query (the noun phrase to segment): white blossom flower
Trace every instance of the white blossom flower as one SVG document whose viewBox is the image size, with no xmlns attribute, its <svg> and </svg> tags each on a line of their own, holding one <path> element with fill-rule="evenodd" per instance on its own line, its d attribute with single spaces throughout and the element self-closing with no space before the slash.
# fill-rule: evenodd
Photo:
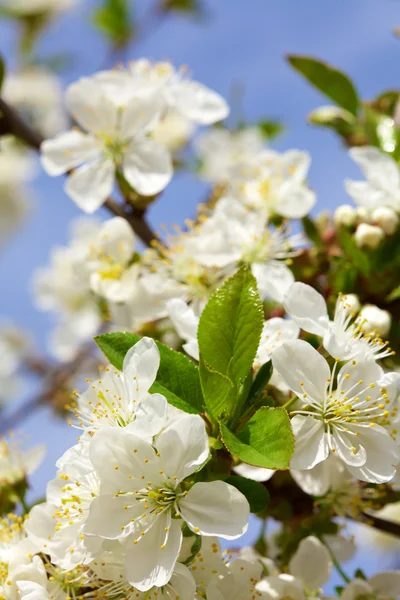
<svg viewBox="0 0 400 600">
<path fill-rule="evenodd" d="M 44 136 L 52 136 L 67 127 L 67 121 L 62 106 L 62 87 L 59 78 L 53 73 L 41 67 L 30 67 L 14 73 L 7 73 L 2 90 L 2 95 L 7 102 L 21 113 L 34 128 L 39 130 Z"/>
<path fill-rule="evenodd" d="M 22 566 L 26 566 L 31 563 L 33 554 L 35 551 L 34 546 L 26 536 L 24 529 L 24 518 L 16 515 L 8 515 L 8 518 L 0 519 L 0 597 L 6 600 L 18 600 L 18 594 L 16 584 L 18 577 L 18 573 Z"/>
<path fill-rule="evenodd" d="M 109 550 L 102 553 L 90 564 L 91 569 L 104 581 L 95 592 L 101 597 L 108 598 L 123 598 L 127 600 L 194 600 L 196 589 L 196 583 L 189 569 L 178 561 L 175 565 L 174 570 L 168 583 L 160 587 L 153 587 L 146 591 L 140 591 L 129 583 L 125 577 L 125 552 L 124 547 L 116 542 L 112 546 Z"/>
<path fill-rule="evenodd" d="M 78 396 L 72 407 L 79 424 L 90 437 L 99 428 L 108 426 L 125 427 L 133 433 L 150 441 L 162 428 L 166 424 L 167 412 L 167 401 L 160 393 L 150 394 L 149 389 L 155 381 L 160 362 L 160 355 L 156 344 L 152 338 L 144 337 L 129 349 L 124 359 L 123 368 L 121 372 L 110 366 L 105 369 L 104 375 L 100 381 L 91 382 L 88 390 L 83 394 Z"/>
<path fill-rule="evenodd" d="M 294 281 L 294 277 L 286 262 L 298 253 L 297 247 L 301 238 L 297 236 L 288 237 L 285 230 L 277 229 L 273 231 L 268 228 L 266 218 L 257 212 L 252 212 L 243 207 L 237 199 L 225 197 L 218 202 L 211 217 L 189 235 L 184 242 L 188 251 L 196 258 L 198 262 L 208 267 L 233 268 L 235 264 L 244 263 L 248 264 L 257 280 L 259 291 L 262 297 L 269 297 L 280 302 Z"/>
<path fill-rule="evenodd" d="M 89 244 L 89 240 L 98 232 L 98 224 L 89 220 L 80 222 L 76 227 L 69 247 L 54 247 L 51 254 L 50 267 L 38 269 L 33 278 L 33 291 L 35 300 L 39 309 L 52 312 L 57 316 L 58 326 L 52 333 L 49 344 L 52 354 L 62 361 L 72 360 L 81 344 L 94 336 L 100 328 L 102 321 L 102 317 L 98 301 L 90 286 L 90 265 L 87 259 Z"/>
<path fill-rule="evenodd" d="M 361 316 L 355 319 L 351 311 L 353 302 L 346 302 L 346 296 L 339 295 L 336 305 L 333 322 L 329 318 L 326 303 L 322 295 L 313 288 L 300 282 L 295 282 L 290 288 L 285 297 L 284 304 L 286 310 L 293 320 L 305 331 L 322 337 L 324 348 L 334 357 L 343 360 L 348 360 L 359 357 L 372 357 L 377 360 L 390 356 L 392 352 L 387 343 L 382 340 L 378 332 L 372 331 L 365 327 L 366 321 Z"/>
<path fill-rule="evenodd" d="M 400 177 L 399 168 L 396 162 L 387 154 L 374 147 L 362 147 L 358 148 L 352 148 L 348 151 L 352 159 L 359 164 L 367 181 L 357 181 L 345 180 L 346 191 L 358 205 L 371 209 L 382 207 L 388 207 L 400 212 Z"/>
<path fill-rule="evenodd" d="M 90 562 L 93 558 L 91 553 L 85 545 L 85 538 L 82 528 L 87 518 L 90 506 L 94 498 L 99 492 L 99 481 L 88 455 L 88 445 L 81 443 L 69 449 L 57 463 L 59 469 L 57 478 L 49 482 L 47 487 L 46 502 L 33 507 L 25 524 L 25 528 L 28 538 L 38 552 L 50 555 L 52 562 L 63 569 L 70 570 Z"/>
<path fill-rule="evenodd" d="M 239 558 L 233 561 L 227 566 L 226 573 L 215 579 L 207 586 L 207 600 L 247 600 L 266 599 L 269 597 L 264 592 L 262 588 L 262 583 L 259 583 L 261 579 L 263 571 L 263 566 L 258 562 L 250 562 Z"/>
<path fill-rule="evenodd" d="M 358 578 L 355 579 L 348 584 L 341 593 L 341 600 L 356 600 L 361 597 L 370 597 L 379 600 L 397 600 L 400 595 L 400 570 L 394 570 L 377 574 L 366 580 Z"/>
<path fill-rule="evenodd" d="M 303 403 L 302 409 L 292 411 L 293 416 L 291 423 L 295 438 L 295 451 L 291 461 L 291 467 L 298 470 L 309 469 L 328 458 L 331 451 L 342 460 L 351 474 L 361 480 L 376 483 L 388 482 L 394 476 L 400 456 L 395 439 L 397 434 L 391 429 L 391 413 L 396 414 L 398 410 L 393 401 L 397 395 L 398 373 L 385 374 L 372 358 L 346 363 L 339 371 L 335 388 L 337 360 L 331 372 L 328 362 L 309 344 L 301 339 L 283 343 L 273 354 L 272 362 L 282 379 Z"/>
<path fill-rule="evenodd" d="M 160 102 L 153 97 L 134 98 L 124 107 L 120 107 L 107 96 L 99 83 L 89 78 L 82 78 L 68 88 L 66 96 L 67 108 L 85 131 L 73 130 L 60 134 L 54 138 L 43 142 L 41 148 L 43 166 L 49 175 L 56 176 L 74 169 L 67 179 L 65 187 L 66 192 L 84 212 L 92 213 L 103 204 L 113 190 L 116 171 L 121 172 L 126 180 L 139 194 L 149 196 L 159 193 L 169 182 L 172 176 L 171 158 L 167 150 L 150 139 L 148 134 L 160 116 Z"/>
<path fill-rule="evenodd" d="M 154 63 L 146 59 L 130 62 L 127 69 L 115 69 L 111 71 L 104 71 L 96 74 L 95 78 L 115 101 L 124 103 L 138 97 L 145 98 L 155 94 L 160 99 L 162 111 L 173 110 L 179 112 L 187 119 L 195 123 L 203 125 L 209 125 L 226 118 L 229 112 L 229 107 L 225 101 L 220 95 L 197 81 L 191 80 L 185 68 L 177 70 L 170 62 L 158 62 Z"/>
<path fill-rule="evenodd" d="M 208 536 L 217 535 L 230 539 L 238 537 L 246 530 L 249 513 L 248 503 L 244 496 L 233 487 L 221 481 L 195 483 L 191 488 L 187 478 L 202 466 L 209 454 L 208 439 L 203 420 L 197 415 L 187 415 L 171 423 L 158 437 L 153 445 L 122 428 L 105 428 L 97 432 L 90 443 L 90 455 L 101 482 L 100 496 L 93 500 L 84 530 L 86 534 L 102 538 L 123 540 L 126 547 L 125 578 L 142 592 L 154 586 L 160 587 L 169 581 L 181 547 L 183 519 L 195 533 Z M 111 517 L 105 521 L 104 514 Z"/>
<path fill-rule="evenodd" d="M 36 470 L 42 461 L 45 453 L 45 447 L 42 445 L 35 446 L 26 451 L 21 450 L 19 443 L 14 440 L 10 441 L 4 438 L 0 440 L 0 491 L 3 486 L 10 486 L 24 479 Z"/>
<path fill-rule="evenodd" d="M 0 365 L 0 405 L 8 401 L 16 395 L 21 390 L 21 375 L 20 370 L 28 352 L 31 342 L 28 333 L 15 326 L 15 325 L 6 321 L 0 322 L 0 354 L 2 358 Z"/>
<path fill-rule="evenodd" d="M 236 131 L 231 131 L 227 129 L 219 128 L 212 129 L 201 134 L 197 139 L 195 143 L 195 149 L 201 162 L 200 175 L 206 179 L 214 183 L 226 183 L 234 175 L 236 170 L 252 163 L 264 146 L 264 139 L 258 128 L 254 127 L 249 127 Z"/>
<path fill-rule="evenodd" d="M 393 209 L 388 207 L 383 206 L 373 209 L 371 217 L 372 221 L 383 230 L 386 235 L 393 235 L 397 228 L 399 223 L 399 215 Z"/>
<path fill-rule="evenodd" d="M 133 296 L 137 277 L 137 268 L 130 264 L 134 253 L 135 236 L 132 229 L 125 219 L 116 217 L 105 222 L 101 227 L 89 246 L 89 254 L 88 259 L 90 263 L 89 268 L 92 272 L 90 278 L 90 284 L 93 291 L 111 302 L 121 302 L 126 301 Z"/>
<path fill-rule="evenodd" d="M 231 182 L 230 190 L 232 195 L 240 199 L 250 207 L 263 212 L 267 216 L 278 214 L 285 218 L 293 219 L 303 217 L 312 209 L 316 200 L 314 192 L 307 187 L 305 181 L 309 167 L 310 159 L 308 154 L 297 150 L 291 150 L 281 154 L 271 150 L 263 150 L 252 164 L 238 171 L 237 177 Z"/>
</svg>

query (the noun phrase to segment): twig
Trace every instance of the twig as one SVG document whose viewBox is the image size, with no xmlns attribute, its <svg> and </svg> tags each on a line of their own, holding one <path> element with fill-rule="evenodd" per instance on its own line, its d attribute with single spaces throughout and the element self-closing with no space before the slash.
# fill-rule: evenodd
<svg viewBox="0 0 400 600">
<path fill-rule="evenodd" d="M 21 118 L 18 113 L 0 97 L 0 135 L 12 134 L 33 149 L 40 152 L 40 147 L 44 139 L 40 134 L 32 130 Z M 145 217 L 145 210 L 136 208 L 126 203 L 121 205 L 110 198 L 104 203 L 104 207 L 111 213 L 122 217 L 126 219 L 140 239 L 148 246 L 150 245 L 152 240 L 157 239 L 156 233 L 152 230 Z"/>
<path fill-rule="evenodd" d="M 52 370 L 48 374 L 44 379 L 43 389 L 40 393 L 29 399 L 17 409 L 9 416 L 0 421 L 0 435 L 3 435 L 31 415 L 38 407 L 53 403 L 58 391 L 67 384 L 69 379 L 75 374 L 77 370 L 81 370 L 83 362 L 89 357 L 94 342 L 84 345 L 73 360 L 66 365 L 59 365 Z"/>
<path fill-rule="evenodd" d="M 393 522 L 371 514 L 369 513 L 362 513 L 362 515 L 365 519 L 364 523 L 378 530 L 392 535 L 400 538 L 400 523 Z M 360 521 L 355 521 L 359 523 Z"/>
</svg>

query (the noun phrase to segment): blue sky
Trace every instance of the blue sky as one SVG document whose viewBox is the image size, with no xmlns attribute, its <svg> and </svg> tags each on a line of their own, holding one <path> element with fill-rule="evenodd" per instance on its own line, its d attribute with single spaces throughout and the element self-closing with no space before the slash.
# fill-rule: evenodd
<svg viewBox="0 0 400 600">
<path fill-rule="evenodd" d="M 147 57 L 170 60 L 177 65 L 187 64 L 197 79 L 229 98 L 234 83 L 244 86 L 244 116 L 248 122 L 256 122 L 264 118 L 278 118 L 286 124 L 288 130 L 275 146 L 279 149 L 298 148 L 310 152 L 312 159 L 310 182 L 318 197 L 317 211 L 348 201 L 343 186 L 344 178 L 358 176 L 358 170 L 333 134 L 307 125 L 306 116 L 309 111 L 328 102 L 293 72 L 283 58 L 286 53 L 308 54 L 325 60 L 347 72 L 354 80 L 362 98 L 369 98 L 384 90 L 398 86 L 398 64 L 400 53 L 400 40 L 393 35 L 393 29 L 400 25 L 400 0 L 250 0 L 210 0 L 205 3 L 209 10 L 209 19 L 200 23 L 181 17 L 169 17 L 127 55 L 131 58 Z M 69 222 L 81 213 L 62 191 L 62 178 L 51 179 L 42 173 L 34 184 L 36 200 L 30 218 L 0 256 L 0 280 L 3 284 L 0 299 L 0 315 L 11 318 L 32 332 L 40 349 L 44 350 L 46 336 L 52 324 L 48 315 L 37 312 L 31 304 L 30 281 L 33 270 L 47 263 L 50 248 L 66 242 Z M 95 0 L 80 0 L 74 10 L 52 24 L 40 44 L 40 55 L 67 52 L 76 57 L 75 65 L 62 77 L 65 84 L 104 67 L 108 49 L 102 38 L 88 23 Z M 24 430 L 29 433 L 32 443 L 45 441 L 48 446 L 47 459 L 33 478 L 35 497 L 43 494 L 45 482 L 54 474 L 54 461 L 72 442 L 76 433 L 54 418 L 44 408 L 24 423 Z M 193 214 L 195 205 L 204 194 L 204 186 L 191 175 L 177 176 L 150 213 L 151 224 L 179 222 Z M 15 66 L 16 31 L 10 24 L 0 21 L 0 51 L 10 66 Z M 148 0 L 134 0 L 139 16 L 146 12 L 150 4 Z M 363 558 L 367 570 L 375 570 L 378 564 Z"/>
</svg>

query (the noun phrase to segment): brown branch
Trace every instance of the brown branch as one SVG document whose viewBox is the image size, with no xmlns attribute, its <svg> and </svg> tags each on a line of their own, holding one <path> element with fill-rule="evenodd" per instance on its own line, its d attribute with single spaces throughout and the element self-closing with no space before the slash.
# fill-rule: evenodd
<svg viewBox="0 0 400 600">
<path fill-rule="evenodd" d="M 392 535 L 400 538 L 400 523 L 393 522 L 371 514 L 369 513 L 363 513 L 363 516 L 366 520 L 361 522 L 370 526 L 378 530 Z M 355 522 L 360 523 L 360 521 Z"/>
<path fill-rule="evenodd" d="M 24 122 L 16 111 L 11 107 L 0 97 L 0 135 L 12 134 L 31 148 L 40 151 L 40 147 L 44 139 L 40 134 L 34 131 Z M 151 245 L 151 241 L 157 239 L 157 236 L 148 223 L 145 217 L 145 210 L 136 208 L 128 203 L 120 204 L 111 198 L 108 198 L 103 206 L 111 213 L 122 217 L 128 221 L 134 231 L 147 246 Z"/>
<path fill-rule="evenodd" d="M 42 406 L 54 404 L 56 408 L 64 408 L 64 404 L 62 407 L 57 406 L 57 397 L 61 389 L 68 387 L 70 378 L 74 376 L 78 370 L 79 373 L 89 357 L 94 343 L 90 342 L 82 347 L 76 356 L 70 363 L 59 365 L 50 370 L 44 380 L 43 390 L 40 393 L 29 399 L 8 416 L 0 420 L 0 436 L 11 430 L 22 421 L 29 417 L 38 408 Z"/>
</svg>

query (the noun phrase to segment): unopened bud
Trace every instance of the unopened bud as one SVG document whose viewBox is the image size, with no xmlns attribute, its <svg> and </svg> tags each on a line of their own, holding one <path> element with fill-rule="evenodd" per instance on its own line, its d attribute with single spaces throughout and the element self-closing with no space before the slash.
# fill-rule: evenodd
<svg viewBox="0 0 400 600">
<path fill-rule="evenodd" d="M 333 219 L 336 227 L 345 226 L 351 226 L 355 224 L 357 215 L 355 209 L 351 205 L 347 204 L 340 205 L 335 211 Z"/>
<path fill-rule="evenodd" d="M 356 210 L 356 215 L 357 221 L 358 223 L 362 223 L 369 222 L 371 217 L 370 210 L 365 207 L 358 207 Z"/>
<path fill-rule="evenodd" d="M 396 230 L 399 222 L 399 218 L 396 212 L 392 208 L 386 207 L 379 207 L 373 211 L 372 215 L 372 219 L 374 223 L 380 227 L 387 235 L 392 235 Z"/>
<path fill-rule="evenodd" d="M 349 313 L 356 313 L 359 311 L 361 306 L 359 300 L 358 296 L 355 294 L 345 294 L 343 295 L 342 296 L 342 300 L 345 306 Z"/>
<path fill-rule="evenodd" d="M 391 316 L 389 312 L 385 310 L 380 309 L 374 305 L 365 305 L 360 312 L 360 316 L 363 320 L 363 327 L 366 332 L 370 332 L 375 331 L 381 336 L 386 336 L 390 330 L 391 324 Z"/>
<path fill-rule="evenodd" d="M 379 227 L 365 223 L 361 223 L 358 227 L 354 235 L 357 246 L 362 247 L 367 247 L 373 249 L 377 247 L 381 242 L 385 235 L 384 231 Z"/>
</svg>

